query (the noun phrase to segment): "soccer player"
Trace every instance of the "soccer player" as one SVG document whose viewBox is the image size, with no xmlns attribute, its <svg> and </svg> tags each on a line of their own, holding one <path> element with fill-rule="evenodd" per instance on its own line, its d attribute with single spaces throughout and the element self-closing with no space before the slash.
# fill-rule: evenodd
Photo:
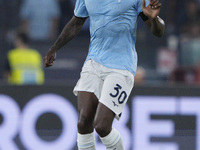
<svg viewBox="0 0 200 150">
<path fill-rule="evenodd" d="M 137 65 L 137 56 L 135 48 L 136 36 L 136 32 L 138 16 L 141 16 L 144 21 L 149 27 L 152 33 L 160 38 L 164 34 L 165 26 L 164 21 L 158 16 L 161 8 L 161 3 L 157 0 L 81 0 L 77 0 L 73 17 L 64 28 L 62 32 L 54 44 L 50 49 L 44 58 L 44 64 L 46 68 L 52 66 L 56 57 L 56 52 L 65 45 L 77 35 L 81 29 L 86 19 L 90 16 L 90 31 L 91 37 L 89 51 L 88 55 L 82 69 L 81 76 L 74 89 L 74 93 L 78 96 L 78 111 L 79 115 L 78 124 L 78 136 L 77 141 L 79 150 L 95 150 L 94 128 L 95 129 L 104 145 L 106 146 L 107 150 L 124 150 L 123 142 L 119 133 L 116 129 L 112 128 L 113 118 L 119 119 L 133 87 L 135 74 Z"/>
</svg>

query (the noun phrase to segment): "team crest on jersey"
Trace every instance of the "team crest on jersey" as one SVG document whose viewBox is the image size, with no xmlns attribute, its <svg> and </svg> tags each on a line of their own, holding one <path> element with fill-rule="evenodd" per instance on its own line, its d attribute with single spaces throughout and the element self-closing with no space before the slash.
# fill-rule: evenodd
<svg viewBox="0 0 200 150">
<path fill-rule="evenodd" d="M 114 105 L 115 106 L 120 107 L 113 101 L 112 101 Z"/>
</svg>

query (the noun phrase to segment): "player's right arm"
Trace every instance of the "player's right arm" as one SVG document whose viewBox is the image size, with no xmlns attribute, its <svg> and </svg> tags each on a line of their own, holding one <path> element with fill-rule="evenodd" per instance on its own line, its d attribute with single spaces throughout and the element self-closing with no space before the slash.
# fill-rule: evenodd
<svg viewBox="0 0 200 150">
<path fill-rule="evenodd" d="M 52 66 L 54 61 L 55 61 L 56 57 L 56 52 L 69 42 L 79 33 L 83 26 L 83 25 L 87 18 L 81 18 L 74 16 L 73 16 L 71 20 L 66 24 L 61 33 L 54 44 L 53 45 L 49 50 L 45 57 L 43 59 L 44 65 L 45 67 L 49 67 Z"/>
</svg>

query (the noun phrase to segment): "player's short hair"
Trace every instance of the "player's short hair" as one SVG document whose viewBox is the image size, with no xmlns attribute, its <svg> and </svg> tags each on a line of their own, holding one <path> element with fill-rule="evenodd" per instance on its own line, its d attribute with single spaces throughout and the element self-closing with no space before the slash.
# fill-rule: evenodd
<svg viewBox="0 0 200 150">
<path fill-rule="evenodd" d="M 27 33 L 21 31 L 17 31 L 15 35 L 15 38 L 19 39 L 25 44 L 29 44 L 30 40 L 28 35 L 27 34 Z"/>
</svg>

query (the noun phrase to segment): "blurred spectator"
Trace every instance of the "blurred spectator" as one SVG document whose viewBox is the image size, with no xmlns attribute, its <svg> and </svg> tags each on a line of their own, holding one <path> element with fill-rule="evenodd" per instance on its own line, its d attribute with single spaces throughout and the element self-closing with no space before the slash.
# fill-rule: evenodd
<svg viewBox="0 0 200 150">
<path fill-rule="evenodd" d="M 200 5 L 198 1 L 196 0 L 188 0 L 190 1 L 186 1 L 185 6 L 186 10 L 185 8 L 185 14 L 186 15 L 182 16 L 181 21 L 180 33 L 183 34 L 189 38 L 195 38 L 200 36 L 200 14 L 199 16 L 200 12 Z"/>
<path fill-rule="evenodd" d="M 178 83 L 176 82 L 180 83 L 195 84 L 200 84 L 200 69 L 195 67 L 180 67 L 176 69 L 175 69 L 169 77 L 169 78 L 172 84 L 173 83 Z"/>
<path fill-rule="evenodd" d="M 181 55 L 181 61 L 182 65 L 193 65 L 191 66 L 199 65 L 200 61 L 200 14 L 200 5 L 198 1 L 196 0 L 190 0 L 185 3 L 186 7 L 186 14 L 182 23 L 182 25 L 180 28 L 180 37 L 181 43 L 180 41 Z"/>
<path fill-rule="evenodd" d="M 59 23 L 60 11 L 58 3 L 58 1 L 54 0 L 24 0 L 24 1 L 21 8 L 20 15 L 20 16 L 22 20 L 22 29 L 28 32 L 30 36 L 31 40 L 36 41 L 45 41 L 54 39 L 58 32 Z"/>
<path fill-rule="evenodd" d="M 42 84 L 44 81 L 44 75 L 42 67 L 42 58 L 40 54 L 35 50 L 29 48 L 28 45 L 29 38 L 28 37 L 25 33 L 21 32 L 17 32 L 15 37 L 14 39 L 14 43 L 16 47 L 16 48 L 8 52 L 7 59 L 6 61 L 4 75 L 5 79 L 7 79 L 9 83 L 14 84 L 22 85 L 23 84 Z"/>
<path fill-rule="evenodd" d="M 139 66 L 137 69 L 136 74 L 134 80 L 135 84 L 144 84 L 145 82 L 145 80 L 146 72 L 144 68 Z"/>
<path fill-rule="evenodd" d="M 179 31 L 180 51 L 179 55 L 180 59 L 180 66 L 175 69 L 170 76 L 170 80 L 174 82 L 181 82 L 189 84 L 199 84 L 200 82 L 200 74 L 199 70 L 200 58 L 200 15 L 199 17 L 200 11 L 200 4 L 198 0 L 186 0 L 184 4 L 183 10 L 182 8 L 182 13 L 179 14 L 179 20 L 178 18 L 177 28 Z"/>
<path fill-rule="evenodd" d="M 169 1 L 164 1 L 164 6 L 166 10 L 165 11 L 166 23 L 167 27 L 166 30 L 166 34 L 179 34 L 180 28 L 180 27 L 185 19 L 185 3 L 189 0 L 171 0 Z"/>
</svg>

